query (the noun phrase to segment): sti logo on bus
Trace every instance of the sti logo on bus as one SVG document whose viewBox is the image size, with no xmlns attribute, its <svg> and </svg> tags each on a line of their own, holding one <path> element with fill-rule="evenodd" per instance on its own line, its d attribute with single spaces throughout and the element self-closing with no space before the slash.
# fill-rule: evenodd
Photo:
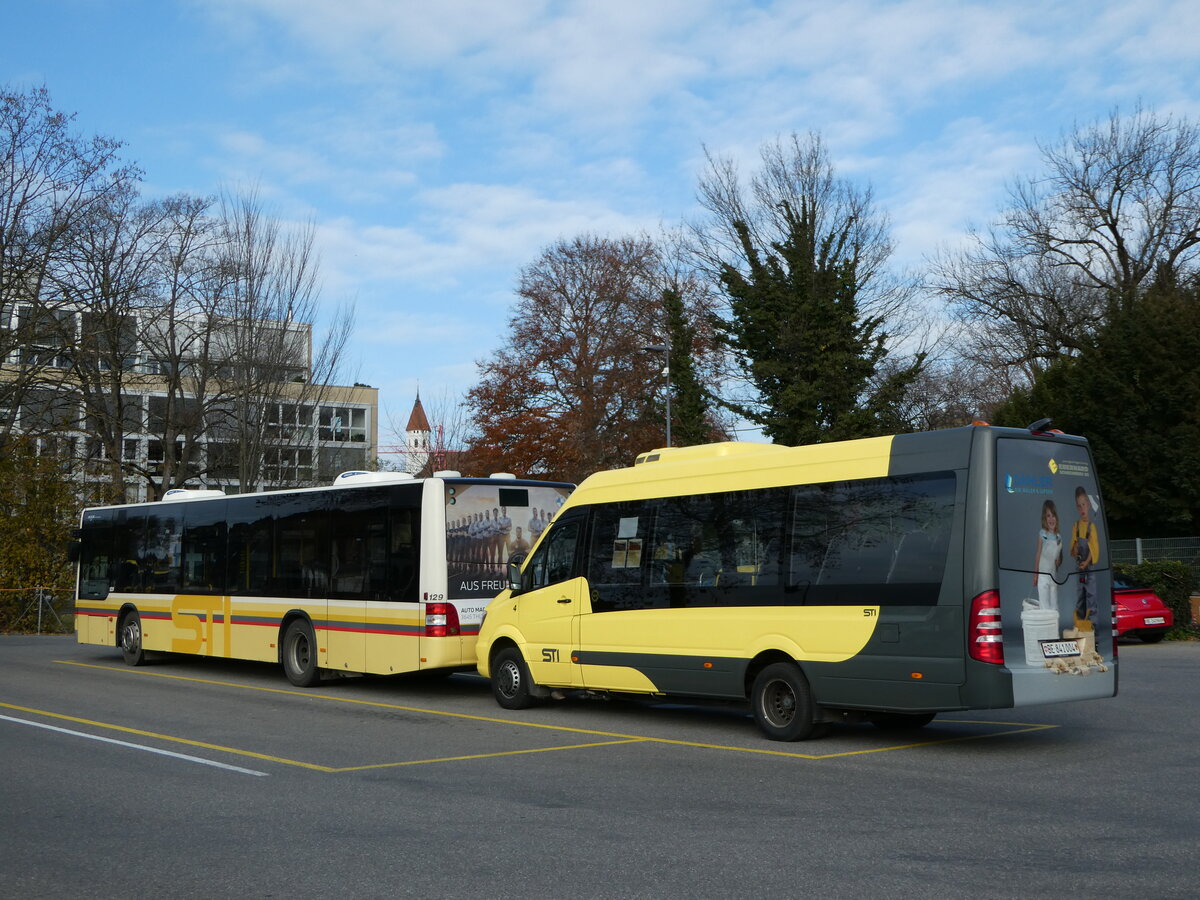
<svg viewBox="0 0 1200 900">
<path fill-rule="evenodd" d="M 560 657 L 559 650 L 556 648 L 542 648 L 542 662 L 558 662 Z"/>
</svg>

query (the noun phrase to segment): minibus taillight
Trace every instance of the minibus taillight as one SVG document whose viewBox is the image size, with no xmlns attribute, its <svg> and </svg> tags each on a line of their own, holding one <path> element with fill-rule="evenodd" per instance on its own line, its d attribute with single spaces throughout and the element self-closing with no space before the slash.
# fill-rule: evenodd
<svg viewBox="0 0 1200 900">
<path fill-rule="evenodd" d="M 460 629 L 458 616 L 456 607 L 449 603 L 427 603 L 426 607 L 425 628 L 425 637 L 442 637 L 458 635 Z"/>
<path fill-rule="evenodd" d="M 993 589 L 975 597 L 972 601 L 969 628 L 969 655 L 975 660 L 986 663 L 1000 665 L 1004 664 L 1002 626 L 999 593 Z"/>
</svg>

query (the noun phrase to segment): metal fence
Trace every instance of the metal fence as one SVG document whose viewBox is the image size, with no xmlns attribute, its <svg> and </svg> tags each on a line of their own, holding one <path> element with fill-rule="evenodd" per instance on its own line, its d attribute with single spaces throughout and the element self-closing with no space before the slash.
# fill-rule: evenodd
<svg viewBox="0 0 1200 900">
<path fill-rule="evenodd" d="M 73 629 L 73 591 L 69 589 L 60 589 L 45 587 L 31 587 L 27 588 L 0 589 L 0 631 L 9 631 L 63 633 Z"/>
<path fill-rule="evenodd" d="M 1113 562 L 1119 563 L 1138 564 L 1146 561 L 1159 560 L 1171 560 L 1183 562 L 1191 568 L 1195 582 L 1194 587 L 1200 586 L 1200 537 L 1185 537 L 1181 538 L 1134 539 L 1109 541 Z"/>
</svg>

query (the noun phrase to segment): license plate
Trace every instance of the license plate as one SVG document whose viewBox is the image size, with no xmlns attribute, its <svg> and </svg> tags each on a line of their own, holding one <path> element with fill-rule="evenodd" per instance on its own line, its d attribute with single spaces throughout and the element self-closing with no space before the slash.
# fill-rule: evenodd
<svg viewBox="0 0 1200 900">
<path fill-rule="evenodd" d="M 1048 659 L 1065 657 L 1080 656 L 1077 640 L 1062 640 L 1050 641 L 1044 640 L 1040 642 L 1044 657 Z"/>
<path fill-rule="evenodd" d="M 1144 619 L 1144 625 L 1161 625 L 1165 624 L 1165 617 L 1148 617 Z"/>
</svg>

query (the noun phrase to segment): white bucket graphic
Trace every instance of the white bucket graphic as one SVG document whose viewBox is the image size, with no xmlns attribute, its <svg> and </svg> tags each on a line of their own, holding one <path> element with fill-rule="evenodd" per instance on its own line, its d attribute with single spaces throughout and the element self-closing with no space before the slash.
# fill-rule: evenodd
<svg viewBox="0 0 1200 900">
<path fill-rule="evenodd" d="M 1026 662 L 1033 666 L 1044 666 L 1046 659 L 1042 651 L 1039 640 L 1058 640 L 1058 616 L 1055 610 L 1027 609 L 1022 611 L 1021 618 L 1024 640 Z"/>
</svg>

